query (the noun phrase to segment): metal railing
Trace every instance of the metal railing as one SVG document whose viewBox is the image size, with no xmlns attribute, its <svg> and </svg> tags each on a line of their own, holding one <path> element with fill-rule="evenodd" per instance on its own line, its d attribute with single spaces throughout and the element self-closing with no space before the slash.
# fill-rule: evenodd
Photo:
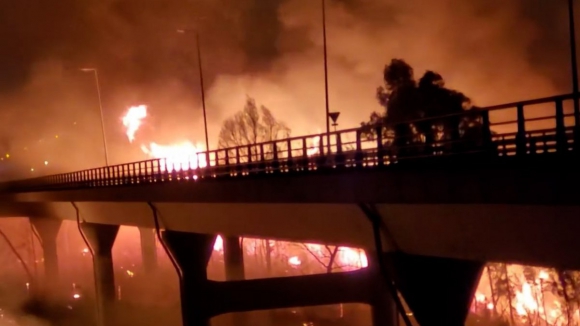
<svg viewBox="0 0 580 326">
<path fill-rule="evenodd" d="M 154 159 L 9 182 L 0 184 L 0 190 L 15 192 L 44 191 L 50 190 L 137 185 L 165 182 L 191 182 L 202 179 L 225 177 L 238 177 L 279 173 L 311 173 L 318 171 L 353 169 L 378 168 L 413 160 L 419 162 L 428 158 L 437 159 L 441 157 L 477 157 L 520 156 L 573 151 L 580 135 L 579 113 L 572 109 L 573 94 L 568 94 L 465 111 L 459 114 L 428 118 L 387 125 L 377 125 L 366 129 L 358 128 L 336 131 L 326 134 L 316 134 L 203 152 L 188 157 Z M 401 136 L 394 132 L 400 126 L 422 126 L 428 125 L 433 131 L 428 140 L 423 134 Z M 446 128 L 438 129 L 443 124 Z"/>
</svg>

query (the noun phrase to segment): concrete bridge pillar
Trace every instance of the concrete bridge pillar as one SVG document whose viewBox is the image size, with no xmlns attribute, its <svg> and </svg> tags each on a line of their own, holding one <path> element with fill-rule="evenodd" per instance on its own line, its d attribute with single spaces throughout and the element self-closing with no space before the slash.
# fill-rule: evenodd
<svg viewBox="0 0 580 326">
<path fill-rule="evenodd" d="M 158 261 L 157 256 L 157 252 L 155 234 L 155 230 L 150 228 L 139 227 L 140 239 L 142 262 L 145 273 L 149 274 L 153 272 L 157 269 Z"/>
<path fill-rule="evenodd" d="M 119 225 L 109 225 L 89 223 L 81 223 L 80 225 L 85 238 L 88 242 L 93 254 L 93 262 L 96 294 L 97 298 L 97 317 L 99 326 L 114 325 L 115 284 L 112 254 L 112 248 L 119 230 Z"/>
<path fill-rule="evenodd" d="M 207 265 L 211 256 L 216 236 L 212 235 L 198 234 L 167 230 L 162 233 L 162 237 L 169 250 L 179 266 L 182 273 L 180 283 L 182 316 L 183 320 L 183 326 L 209 326 L 211 315 L 204 307 L 207 307 L 207 297 L 211 295 L 210 285 L 207 279 Z"/>
<path fill-rule="evenodd" d="M 371 315 L 373 326 L 398 326 L 399 318 L 395 301 L 391 294 L 387 285 L 387 280 L 381 272 L 377 253 L 374 251 L 367 251 L 368 267 L 371 277 L 373 278 L 370 301 L 371 311 Z"/>
<path fill-rule="evenodd" d="M 245 276 L 243 249 L 242 244 L 239 237 L 235 236 L 229 236 L 223 237 L 224 259 L 225 273 L 227 281 L 244 280 Z"/>
<path fill-rule="evenodd" d="M 226 281 L 239 281 L 245 279 L 245 273 L 243 251 L 242 239 L 236 236 L 223 236 L 224 260 L 224 264 Z M 247 324 L 246 316 L 242 313 L 230 315 L 232 324 L 236 326 L 243 326 Z"/>
<path fill-rule="evenodd" d="M 483 262 L 413 255 L 401 253 L 391 253 L 385 255 L 388 263 L 392 269 L 397 287 L 405 299 L 420 326 L 437 326 L 441 325 L 452 326 L 463 326 L 484 264 Z"/>
<path fill-rule="evenodd" d="M 45 218 L 34 218 L 30 220 L 40 239 L 41 245 L 43 251 L 44 265 L 44 281 L 47 286 L 47 290 L 53 291 L 58 289 L 59 281 L 59 269 L 57 247 L 57 236 L 62 223 L 61 220 Z"/>
</svg>

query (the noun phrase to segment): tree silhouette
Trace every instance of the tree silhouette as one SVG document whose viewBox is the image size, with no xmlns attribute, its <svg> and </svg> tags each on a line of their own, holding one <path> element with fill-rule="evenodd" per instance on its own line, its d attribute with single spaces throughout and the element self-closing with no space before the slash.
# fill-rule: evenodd
<svg viewBox="0 0 580 326">
<path fill-rule="evenodd" d="M 225 120 L 220 131 L 218 139 L 218 148 L 228 148 L 252 145 L 259 143 L 274 141 L 280 139 L 288 138 L 291 131 L 284 122 L 279 121 L 275 118 L 270 110 L 263 105 L 258 108 L 258 106 L 253 98 L 247 97 L 244 108 L 233 116 Z M 242 162 L 247 161 L 248 156 L 251 154 L 254 161 L 258 159 L 260 154 L 258 148 L 249 146 L 251 153 L 248 153 L 248 147 L 240 147 L 239 152 Z M 265 149 L 266 159 L 271 158 L 273 150 L 273 145 L 267 145 Z M 236 153 L 228 153 L 232 156 Z"/>
<path fill-rule="evenodd" d="M 244 108 L 233 116 L 225 120 L 220 131 L 218 139 L 218 148 L 230 148 L 239 147 L 238 154 L 240 158 L 240 162 L 247 162 L 249 156 L 254 161 L 261 159 L 260 149 L 255 146 L 247 146 L 260 143 L 274 141 L 280 139 L 288 138 L 291 131 L 284 122 L 278 121 L 269 109 L 262 105 L 258 108 L 255 99 L 248 96 Z M 267 266 L 268 274 L 271 274 L 272 266 L 271 258 L 273 248 L 269 245 L 271 240 L 263 240 L 262 245 L 264 249 L 264 259 Z M 272 144 L 263 146 L 265 159 L 271 159 L 274 148 Z M 228 155 L 233 158 L 236 154 L 235 150 L 230 150 Z"/>
<path fill-rule="evenodd" d="M 453 143 L 464 137 L 481 136 L 480 132 L 473 132 L 480 129 L 481 120 L 478 114 L 466 116 L 460 114 L 467 110 L 474 109 L 470 99 L 462 93 L 445 87 L 445 81 L 441 75 L 432 71 L 426 71 L 417 83 L 414 77 L 413 68 L 402 59 L 392 59 L 390 63 L 386 65 L 383 72 L 384 84 L 377 89 L 377 98 L 379 103 L 386 108 L 384 114 L 373 112 L 368 122 L 361 123 L 362 132 L 369 138 L 375 138 L 379 129 L 386 143 L 391 143 L 399 156 L 419 151 L 427 151 L 431 154 L 442 149 L 437 143 L 446 142 Z M 412 123 L 407 121 L 418 120 Z"/>
</svg>

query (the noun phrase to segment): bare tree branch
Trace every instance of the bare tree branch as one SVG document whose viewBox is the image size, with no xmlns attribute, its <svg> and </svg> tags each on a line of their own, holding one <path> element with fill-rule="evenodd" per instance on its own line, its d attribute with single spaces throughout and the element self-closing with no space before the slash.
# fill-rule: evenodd
<svg viewBox="0 0 580 326">
<path fill-rule="evenodd" d="M 271 111 L 264 106 L 258 107 L 254 99 L 248 96 L 243 110 L 238 112 L 233 116 L 225 120 L 220 131 L 218 143 L 219 148 L 227 148 L 240 147 L 238 150 L 240 162 L 247 162 L 251 154 L 252 161 L 257 160 L 261 154 L 258 146 L 250 146 L 260 143 L 274 141 L 290 137 L 290 130 L 285 123 L 276 120 Z M 272 144 L 263 146 L 264 154 L 266 159 L 271 159 L 273 156 L 273 150 L 274 146 Z M 236 155 L 235 150 L 231 150 L 228 154 L 232 157 Z M 277 144 L 276 148 L 280 150 L 283 145 Z"/>
</svg>

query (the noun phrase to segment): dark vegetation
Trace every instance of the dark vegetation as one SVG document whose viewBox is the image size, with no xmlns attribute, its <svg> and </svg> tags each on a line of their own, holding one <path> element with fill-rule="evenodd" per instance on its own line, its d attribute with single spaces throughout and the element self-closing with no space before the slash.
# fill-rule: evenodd
<svg viewBox="0 0 580 326">
<path fill-rule="evenodd" d="M 413 68 L 402 59 L 392 59 L 390 63 L 385 66 L 383 74 L 385 84 L 377 89 L 377 98 L 380 104 L 386 109 L 382 112 L 373 112 L 368 121 L 361 123 L 363 134 L 368 138 L 375 139 L 379 132 L 384 142 L 391 145 L 392 149 L 397 156 L 420 153 L 431 154 L 438 151 L 451 150 L 455 151 L 479 145 L 482 140 L 482 121 L 481 116 L 469 98 L 462 93 L 445 87 L 445 81 L 441 75 L 432 71 L 426 71 L 419 81 L 415 80 Z"/>
</svg>

